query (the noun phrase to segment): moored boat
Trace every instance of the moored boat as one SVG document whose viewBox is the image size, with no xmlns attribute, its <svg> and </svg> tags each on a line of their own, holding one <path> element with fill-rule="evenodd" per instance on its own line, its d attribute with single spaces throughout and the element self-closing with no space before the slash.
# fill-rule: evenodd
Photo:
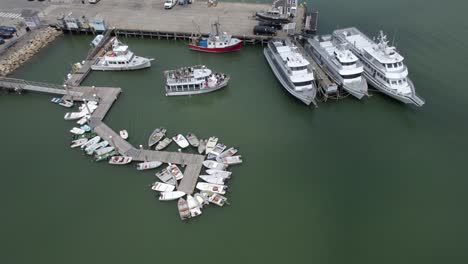
<svg viewBox="0 0 468 264">
<path fill-rule="evenodd" d="M 224 204 L 228 204 L 227 202 L 227 198 L 217 193 L 212 192 L 208 191 L 202 191 L 201 194 L 208 199 L 209 202 L 217 205 L 222 207 Z"/>
<path fill-rule="evenodd" d="M 214 53 L 220 53 L 227 52 L 236 51 L 240 50 L 242 46 L 242 42 L 240 39 L 234 38 L 230 35 L 225 32 L 220 33 L 220 26 L 219 21 L 213 24 L 216 32 L 211 33 L 208 37 L 203 37 L 199 35 L 191 38 L 189 45 L 189 49 L 199 51 Z"/>
<path fill-rule="evenodd" d="M 185 194 L 184 192 L 180 191 L 167 191 L 165 192 L 160 192 L 159 199 L 159 200 L 164 201 L 166 201 L 178 199 L 184 196 Z"/>
<path fill-rule="evenodd" d="M 204 139 L 200 140 L 198 148 L 198 153 L 200 154 L 204 153 L 204 152 L 206 148 L 207 140 L 202 140 Z"/>
<path fill-rule="evenodd" d="M 155 149 L 159 151 L 160 150 L 164 149 L 165 148 L 172 142 L 172 138 L 167 137 L 163 139 L 164 140 L 159 141 L 155 148 Z"/>
<path fill-rule="evenodd" d="M 220 159 L 230 156 L 231 156 L 235 155 L 238 151 L 238 148 L 232 147 L 228 149 L 221 153 L 217 158 L 217 160 Z"/>
<path fill-rule="evenodd" d="M 177 135 L 172 138 L 175 142 L 180 148 L 185 148 L 189 146 L 189 143 L 186 139 L 182 134 L 179 134 Z"/>
<path fill-rule="evenodd" d="M 166 133 L 166 129 L 161 127 L 162 128 L 156 128 L 150 136 L 148 142 L 148 146 L 150 147 L 154 145 L 160 141 L 165 135 Z"/>
<path fill-rule="evenodd" d="M 198 182 L 196 186 L 197 189 L 203 191 L 208 191 L 221 194 L 225 194 L 227 187 L 226 185 L 215 184 L 202 182 Z"/>
<path fill-rule="evenodd" d="M 200 205 L 198 201 L 193 196 L 189 194 L 188 196 L 187 194 L 187 201 L 190 213 L 190 214 L 192 218 L 202 214 L 200 207 Z"/>
<path fill-rule="evenodd" d="M 83 125 L 79 128 L 85 131 L 86 132 L 87 132 L 91 131 L 91 127 L 88 125 Z"/>
<path fill-rule="evenodd" d="M 213 150 L 207 155 L 207 159 L 214 159 L 220 155 L 226 148 L 226 145 L 225 145 L 221 143 L 217 143 Z"/>
<path fill-rule="evenodd" d="M 76 122 L 78 125 L 82 125 L 86 124 L 89 120 L 90 119 L 90 115 L 86 115 L 84 116 Z"/>
<path fill-rule="evenodd" d="M 96 136 L 92 138 L 87 142 L 87 143 L 81 146 L 82 149 L 86 149 L 88 147 L 97 143 L 101 140 L 101 137 L 100 136 Z"/>
<path fill-rule="evenodd" d="M 81 138 L 79 139 L 73 140 L 71 143 L 70 147 L 73 148 L 79 147 L 87 143 L 88 139 L 89 138 Z"/>
<path fill-rule="evenodd" d="M 195 65 L 197 66 L 185 67 L 173 70 L 169 70 L 164 72 L 166 78 L 166 82 L 165 86 L 166 96 L 191 95 L 201 94 L 215 91 L 227 86 L 230 79 L 228 75 L 221 73 L 214 72 L 203 65 Z"/>
<path fill-rule="evenodd" d="M 75 127 L 73 127 L 70 131 L 71 133 L 77 135 L 81 135 L 85 133 L 85 130 Z"/>
<path fill-rule="evenodd" d="M 114 150 L 111 151 L 101 155 L 96 155 L 95 157 L 95 161 L 101 161 L 106 159 L 115 155 L 117 155 L 117 152 Z"/>
<path fill-rule="evenodd" d="M 86 148 L 85 151 L 87 155 L 91 155 L 97 150 L 103 147 L 107 147 L 109 144 L 109 142 L 107 141 L 104 141 L 97 143 Z"/>
<path fill-rule="evenodd" d="M 189 132 L 186 137 L 190 145 L 194 147 L 198 147 L 199 145 L 199 140 L 196 135 L 190 132 Z"/>
<path fill-rule="evenodd" d="M 119 133 L 120 137 L 123 139 L 128 139 L 128 135 L 129 137 L 127 130 L 121 130 Z"/>
<path fill-rule="evenodd" d="M 201 193 L 197 193 L 193 195 L 196 200 L 197 200 L 200 206 L 200 209 L 202 209 L 204 205 L 210 204 L 209 203 L 209 202 L 208 198 L 201 194 Z"/>
<path fill-rule="evenodd" d="M 226 176 L 226 177 L 231 175 L 232 173 L 233 172 L 223 170 L 215 169 L 209 169 L 205 171 L 210 175 L 219 175 Z"/>
<path fill-rule="evenodd" d="M 218 138 L 213 136 L 209 138 L 206 144 L 205 153 L 208 154 L 213 150 L 216 145 L 218 141 Z"/>
<path fill-rule="evenodd" d="M 203 163 L 204 166 L 210 169 L 215 169 L 222 170 L 227 168 L 227 165 L 222 163 L 217 162 L 212 160 L 205 160 Z"/>
<path fill-rule="evenodd" d="M 165 169 L 161 171 L 156 173 L 155 176 L 159 178 L 162 182 L 173 185 L 176 185 L 176 180 L 174 176 L 166 169 Z"/>
<path fill-rule="evenodd" d="M 189 209 L 188 204 L 186 200 L 182 198 L 179 198 L 178 203 L 178 209 L 181 220 L 184 220 L 190 218 L 191 215 Z"/>
<path fill-rule="evenodd" d="M 80 119 L 88 114 L 84 112 L 67 112 L 64 117 L 65 120 L 73 120 Z"/>
<path fill-rule="evenodd" d="M 218 184 L 223 185 L 224 183 L 227 178 L 225 177 L 220 176 L 216 175 L 200 175 L 199 177 L 205 181 L 209 183 Z"/>
<path fill-rule="evenodd" d="M 109 164 L 118 165 L 122 165 L 130 163 L 132 161 L 132 157 L 124 156 L 114 156 L 109 160 Z"/>
<path fill-rule="evenodd" d="M 151 188 L 151 189 L 155 191 L 166 192 L 170 192 L 174 191 L 175 187 L 174 185 L 159 182 L 155 182 Z"/>
<path fill-rule="evenodd" d="M 148 162 L 138 163 L 137 166 L 137 170 L 146 170 L 156 168 L 163 164 L 159 161 L 150 161 Z"/>
<path fill-rule="evenodd" d="M 62 106 L 67 108 L 71 108 L 74 104 L 74 102 L 70 100 L 61 100 L 58 104 Z"/>
<path fill-rule="evenodd" d="M 167 167 L 167 171 L 174 176 L 176 180 L 181 180 L 184 176 L 180 169 L 179 169 L 177 165 L 173 164 L 171 164 Z"/>
<path fill-rule="evenodd" d="M 95 156 L 97 157 L 108 153 L 114 151 L 114 147 L 110 146 L 106 147 L 100 148 L 94 151 L 95 152 Z"/>
<path fill-rule="evenodd" d="M 221 163 L 229 165 L 238 164 L 242 163 L 243 162 L 241 156 L 242 155 L 237 155 L 239 156 L 234 156 L 226 157 L 220 160 Z"/>
<path fill-rule="evenodd" d="M 89 133 L 90 132 L 86 133 L 85 133 L 81 135 L 73 135 L 72 138 L 74 140 L 82 138 L 87 138 L 89 139 L 95 137 L 97 134 L 93 132 Z"/>
</svg>

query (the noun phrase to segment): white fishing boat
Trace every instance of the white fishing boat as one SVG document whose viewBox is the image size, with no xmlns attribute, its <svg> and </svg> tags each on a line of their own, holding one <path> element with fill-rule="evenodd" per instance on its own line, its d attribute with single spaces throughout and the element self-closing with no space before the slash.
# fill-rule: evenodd
<svg viewBox="0 0 468 264">
<path fill-rule="evenodd" d="M 186 200 L 182 198 L 179 198 L 178 203 L 178 209 L 181 220 L 184 220 L 190 218 L 191 215 L 189 209 L 188 204 Z"/>
<path fill-rule="evenodd" d="M 196 136 L 196 135 L 190 132 L 189 132 L 186 137 L 190 145 L 194 147 L 198 147 L 199 145 L 199 140 Z"/>
<path fill-rule="evenodd" d="M 237 156 L 226 157 L 220 160 L 221 163 L 229 165 L 238 164 L 242 163 L 243 162 L 241 156 L 239 155 Z"/>
<path fill-rule="evenodd" d="M 191 216 L 191 217 L 195 217 L 202 214 L 200 207 L 200 205 L 198 201 L 191 195 L 187 195 L 187 201 L 189 209 Z"/>
<path fill-rule="evenodd" d="M 152 190 L 162 192 L 170 192 L 174 191 L 175 187 L 174 185 L 159 182 L 155 182 L 151 188 Z"/>
<path fill-rule="evenodd" d="M 228 178 L 216 175 L 200 175 L 199 177 L 205 181 L 209 183 L 218 184 L 223 185 L 226 179 L 228 179 Z"/>
<path fill-rule="evenodd" d="M 107 154 L 113 151 L 114 151 L 114 147 L 110 146 L 108 147 L 106 147 L 100 148 L 96 150 L 95 151 L 95 156 L 97 157 L 102 155 Z"/>
<path fill-rule="evenodd" d="M 235 155 L 238 151 L 238 149 L 234 147 L 232 147 L 228 149 L 223 152 L 217 157 L 217 162 L 219 158 L 220 159 L 221 159 L 226 157 Z"/>
<path fill-rule="evenodd" d="M 162 140 L 157 143 L 159 144 L 157 144 L 155 149 L 159 151 L 165 148 L 172 142 L 172 138 L 169 138 L 167 137 Z"/>
<path fill-rule="evenodd" d="M 75 127 L 73 127 L 70 131 L 71 133 L 77 135 L 81 135 L 85 133 L 86 132 L 82 129 Z"/>
<path fill-rule="evenodd" d="M 133 55 L 135 54 L 129 49 L 129 47 L 121 42 L 116 38 L 111 40 L 112 42 L 112 50 L 107 51 L 102 57 L 98 57 L 91 66 L 91 70 L 97 70 L 106 71 L 110 70 L 114 71 L 143 69 L 144 68 L 151 67 L 151 61 L 155 59 L 151 59 Z"/>
<path fill-rule="evenodd" d="M 167 168 L 166 170 L 176 178 L 176 180 L 181 180 L 184 176 L 180 169 L 179 169 L 177 165 L 173 164 L 170 164 Z"/>
<path fill-rule="evenodd" d="M 228 204 L 227 202 L 227 198 L 217 193 L 215 193 L 208 191 L 202 191 L 201 194 L 208 199 L 209 202 L 217 205 L 222 207 L 224 204 Z"/>
<path fill-rule="evenodd" d="M 118 165 L 122 165 L 130 163 L 132 161 L 132 157 L 124 156 L 114 156 L 109 159 L 109 164 Z"/>
<path fill-rule="evenodd" d="M 87 155 L 91 155 L 97 150 L 103 147 L 106 147 L 110 144 L 109 143 L 108 141 L 103 141 L 98 143 L 97 143 L 93 145 L 89 146 L 86 149 L 85 147 L 85 151 Z"/>
<path fill-rule="evenodd" d="M 119 133 L 121 138 L 124 139 L 128 139 L 128 135 L 129 137 L 127 130 L 121 130 Z"/>
<path fill-rule="evenodd" d="M 148 142 L 148 146 L 150 147 L 154 145 L 160 141 L 165 135 L 166 133 L 166 129 L 161 127 L 162 128 L 156 128 L 150 136 Z"/>
<path fill-rule="evenodd" d="M 198 153 L 200 154 L 204 153 L 204 152 L 206 148 L 207 140 L 202 140 L 204 139 L 200 140 L 198 148 Z"/>
<path fill-rule="evenodd" d="M 74 104 L 74 102 L 70 100 L 61 100 L 58 104 L 62 106 L 67 108 L 71 108 Z"/>
<path fill-rule="evenodd" d="M 231 175 L 232 173 L 233 172 L 223 170 L 213 169 L 209 169 L 205 171 L 210 175 L 221 175 L 226 177 Z"/>
<path fill-rule="evenodd" d="M 215 184 L 202 182 L 198 182 L 196 186 L 197 189 L 203 191 L 208 191 L 221 194 L 225 194 L 227 187 L 226 185 Z"/>
<path fill-rule="evenodd" d="M 177 134 L 179 135 L 175 136 L 172 138 L 180 148 L 185 148 L 189 146 L 189 142 L 187 140 L 182 134 Z"/>
<path fill-rule="evenodd" d="M 214 159 L 220 155 L 226 148 L 226 145 L 225 145 L 221 143 L 217 143 L 213 150 L 207 155 L 207 159 Z"/>
<path fill-rule="evenodd" d="M 159 167 L 163 163 L 159 161 L 150 161 L 148 162 L 138 163 L 137 166 L 137 170 L 144 170 L 153 169 Z"/>
<path fill-rule="evenodd" d="M 81 138 L 79 139 L 73 140 L 71 143 L 70 147 L 73 148 L 79 147 L 87 143 L 88 142 L 88 138 Z"/>
<path fill-rule="evenodd" d="M 212 160 L 205 160 L 203 163 L 204 166 L 210 169 L 215 169 L 222 170 L 227 168 L 227 165 L 222 163 L 217 162 Z"/>
<path fill-rule="evenodd" d="M 86 124 L 89 120 L 90 119 L 90 115 L 86 115 L 84 116 L 76 122 L 78 125 L 82 125 Z"/>
<path fill-rule="evenodd" d="M 208 154 L 213 150 L 216 145 L 218 141 L 218 138 L 213 136 L 214 137 L 210 137 L 207 142 L 206 146 L 205 153 Z"/>
<path fill-rule="evenodd" d="M 65 120 L 73 120 L 80 119 L 88 114 L 84 112 L 67 112 L 64 117 Z"/>
<path fill-rule="evenodd" d="M 155 174 L 162 182 L 173 185 L 176 185 L 176 180 L 174 176 L 169 172 L 168 173 L 167 169 L 165 169 Z"/>
<path fill-rule="evenodd" d="M 170 191 L 166 191 L 164 192 L 160 192 L 159 199 L 159 200 L 164 201 L 166 201 L 178 199 L 184 196 L 185 194 L 184 192 L 180 191 L 174 191 L 168 192 Z"/>
<path fill-rule="evenodd" d="M 86 149 L 88 147 L 97 143 L 101 140 L 101 137 L 100 136 L 96 136 L 92 138 L 87 142 L 87 143 L 81 146 L 82 149 Z"/>
</svg>

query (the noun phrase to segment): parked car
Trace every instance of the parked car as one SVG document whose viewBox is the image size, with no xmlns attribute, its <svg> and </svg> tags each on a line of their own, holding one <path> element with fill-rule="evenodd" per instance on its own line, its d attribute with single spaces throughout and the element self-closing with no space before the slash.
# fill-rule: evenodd
<svg viewBox="0 0 468 264">
<path fill-rule="evenodd" d="M 13 37 L 13 33 L 8 31 L 0 30 L 0 37 L 6 39 L 8 39 Z"/>
<path fill-rule="evenodd" d="M 178 0 L 165 0 L 164 4 L 164 8 L 166 9 L 170 9 L 175 6 L 178 2 Z"/>
<path fill-rule="evenodd" d="M 256 35 L 266 35 L 271 36 L 276 35 L 276 29 L 274 27 L 266 26 L 260 26 L 258 25 L 254 27 L 253 33 Z"/>
<path fill-rule="evenodd" d="M 99 2 L 101 0 L 89 0 L 88 2 L 91 4 L 95 4 Z"/>
<path fill-rule="evenodd" d="M 0 26 L 0 30 L 4 31 L 8 31 L 14 33 L 18 32 L 16 31 L 18 30 L 14 27 L 8 26 Z"/>
<path fill-rule="evenodd" d="M 4 39 L 0 37 L 0 45 L 4 44 L 5 42 L 5 40 Z"/>
</svg>

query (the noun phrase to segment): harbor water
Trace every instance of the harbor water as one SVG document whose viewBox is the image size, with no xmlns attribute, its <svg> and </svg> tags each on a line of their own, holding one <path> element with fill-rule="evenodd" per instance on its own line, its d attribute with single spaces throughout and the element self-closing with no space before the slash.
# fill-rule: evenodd
<svg viewBox="0 0 468 264">
<path fill-rule="evenodd" d="M 96 162 L 76 149 L 69 149 L 70 129 L 76 124 L 62 119 L 67 110 L 50 102 L 51 95 L 33 93 L 0 95 L 1 128 L 0 227 L 0 263 L 288 263 L 292 261 L 296 263 L 467 263 L 468 230 L 466 152 L 468 129 L 466 106 L 468 95 L 463 79 L 468 65 L 460 56 L 468 39 L 468 26 L 462 12 L 468 8 L 467 3 L 445 5 L 442 13 L 440 2 L 435 0 L 391 1 L 318 1 L 313 4 L 320 12 L 319 33 L 328 33 L 338 27 L 356 26 L 371 36 L 383 28 L 405 58 L 418 93 L 427 101 L 421 109 L 401 104 L 376 92 L 369 98 L 359 101 L 353 98 L 319 104 L 319 108 L 307 107 L 289 95 L 275 78 L 264 57 L 261 46 L 246 46 L 240 52 L 225 54 L 209 54 L 189 51 L 183 41 L 122 38 L 137 55 L 156 58 L 151 69 L 129 72 L 92 72 L 83 85 L 121 87 L 123 92 L 106 117 L 105 122 L 116 130 L 126 129 L 133 146 L 144 145 L 155 127 L 166 126 L 169 135 L 192 132 L 202 139 L 215 135 L 227 146 L 239 146 L 244 164 L 232 166 L 233 175 L 227 196 L 231 205 L 220 208 L 213 205 L 204 208 L 202 216 L 183 222 L 179 220 L 176 201 L 160 202 L 148 185 L 156 180 L 153 171 L 138 172 L 134 166 L 116 166 Z M 59 38 L 16 71 L 11 77 L 44 82 L 61 83 L 73 64 L 86 56 L 92 36 L 66 35 Z M 232 75 L 229 87 L 213 93 L 188 97 L 165 97 L 163 71 L 203 63 L 212 69 Z"/>
</svg>

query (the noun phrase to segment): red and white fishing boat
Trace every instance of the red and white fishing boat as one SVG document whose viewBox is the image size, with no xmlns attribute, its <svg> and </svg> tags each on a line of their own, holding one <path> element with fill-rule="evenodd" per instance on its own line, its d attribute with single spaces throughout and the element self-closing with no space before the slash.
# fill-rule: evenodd
<svg viewBox="0 0 468 264">
<path fill-rule="evenodd" d="M 220 26 L 219 22 L 213 23 L 216 33 L 212 33 L 207 37 L 202 37 L 200 33 L 199 35 L 191 38 L 189 45 L 189 49 L 199 51 L 215 53 L 222 53 L 226 52 L 237 51 L 241 49 L 242 45 L 242 41 L 238 39 L 233 37 L 225 32 L 220 33 L 219 26 Z"/>
</svg>

